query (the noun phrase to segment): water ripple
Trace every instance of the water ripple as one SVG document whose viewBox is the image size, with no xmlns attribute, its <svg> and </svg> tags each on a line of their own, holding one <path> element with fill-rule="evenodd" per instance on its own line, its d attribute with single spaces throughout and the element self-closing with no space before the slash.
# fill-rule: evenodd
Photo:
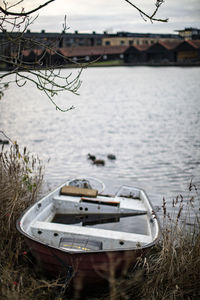
<svg viewBox="0 0 200 300">
<path fill-rule="evenodd" d="M 84 71 L 82 77 L 83 83 L 78 97 L 71 94 L 61 94 L 55 100 L 63 107 L 75 105 L 76 109 L 64 114 L 56 110 L 43 95 L 30 84 L 20 89 L 11 85 L 0 104 L 1 114 L 0 126 L 11 138 L 28 147 L 30 151 L 37 153 L 46 163 L 50 157 L 50 162 L 46 164 L 46 181 L 53 187 L 63 182 L 66 178 L 80 174 L 84 174 L 97 177 L 104 180 L 108 186 L 112 190 L 120 184 L 133 184 L 146 190 L 155 205 L 161 206 L 163 197 L 170 200 L 178 193 L 187 194 L 187 188 L 191 179 L 200 187 L 200 144 L 199 139 L 200 117 L 200 87 L 199 82 L 200 68 L 185 68 L 117 67 L 113 68 L 92 68 Z M 105 167 L 99 167 L 92 165 L 87 159 L 87 153 L 95 154 L 98 158 L 105 159 Z M 107 153 L 113 153 L 118 158 L 113 163 L 107 159 Z M 68 70 L 63 70 L 63 75 L 68 74 Z"/>
</svg>

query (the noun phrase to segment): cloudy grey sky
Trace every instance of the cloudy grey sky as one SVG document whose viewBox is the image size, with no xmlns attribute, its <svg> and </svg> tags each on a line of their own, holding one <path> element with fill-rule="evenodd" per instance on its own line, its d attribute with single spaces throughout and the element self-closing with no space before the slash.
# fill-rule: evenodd
<svg viewBox="0 0 200 300">
<path fill-rule="evenodd" d="M 90 32 L 95 31 L 100 33 L 104 31 L 113 32 L 121 31 L 162 33 L 174 33 L 175 30 L 187 27 L 195 27 L 200 28 L 200 0 L 165 0 L 157 15 L 158 18 L 169 18 L 168 23 L 154 22 L 152 25 L 150 21 L 145 22 L 136 10 L 123 0 L 56 0 L 40 11 L 39 16 L 31 27 L 31 31 L 39 31 L 43 29 L 49 32 L 60 32 L 63 28 L 64 17 L 66 14 L 68 30 L 70 32 L 77 30 L 80 32 Z M 151 14 L 154 10 L 156 0 L 132 0 L 132 2 L 149 14 Z M 47 2 L 44 0 L 24 0 L 23 4 L 20 5 L 27 9 L 31 9 L 44 2 Z M 9 2 L 15 1 L 14 0 L 10 0 Z"/>
</svg>

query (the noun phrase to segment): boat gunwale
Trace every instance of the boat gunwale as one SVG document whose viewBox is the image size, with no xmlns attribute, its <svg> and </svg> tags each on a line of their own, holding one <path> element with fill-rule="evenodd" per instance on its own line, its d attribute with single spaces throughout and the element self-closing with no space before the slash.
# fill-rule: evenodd
<svg viewBox="0 0 200 300">
<path fill-rule="evenodd" d="M 33 241 L 43 245 L 46 246 L 50 247 L 59 251 L 73 255 L 79 254 L 100 253 L 122 252 L 127 251 L 135 251 L 144 249 L 149 248 L 153 246 L 160 240 L 161 236 L 161 227 L 160 222 L 155 211 L 154 207 L 151 202 L 145 191 L 143 189 L 126 185 L 122 185 L 120 188 L 123 186 L 138 189 L 138 191 L 143 192 L 146 198 L 147 198 L 147 202 L 151 208 L 154 213 L 154 219 L 157 223 L 157 233 L 155 239 L 151 242 L 145 245 L 141 246 L 124 248 L 122 249 L 118 248 L 112 249 L 93 250 L 83 251 L 71 251 L 67 249 L 66 250 L 62 248 L 62 249 L 55 246 L 50 245 L 44 242 L 40 241 L 36 238 L 35 238 L 24 231 L 21 226 L 21 221 L 25 215 L 32 207 L 41 202 L 44 201 L 45 198 L 50 197 L 58 191 L 71 180 L 68 180 L 53 191 L 46 195 L 41 199 L 40 200 L 33 203 L 28 207 L 27 207 L 17 220 L 16 223 L 17 230 L 26 238 Z M 101 193 L 97 195 L 101 196 Z"/>
</svg>

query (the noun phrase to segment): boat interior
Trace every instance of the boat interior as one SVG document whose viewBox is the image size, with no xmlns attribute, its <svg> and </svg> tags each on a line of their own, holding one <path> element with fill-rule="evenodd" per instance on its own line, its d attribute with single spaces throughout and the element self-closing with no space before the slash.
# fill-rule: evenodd
<svg viewBox="0 0 200 300">
<path fill-rule="evenodd" d="M 143 191 L 136 189 L 131 189 L 131 193 L 126 194 L 122 191 L 114 196 L 102 194 L 98 194 L 97 190 L 92 189 L 68 186 L 63 186 L 34 205 L 23 217 L 21 221 L 22 229 L 32 238 L 43 243 L 63 250 L 72 252 L 99 251 L 122 249 L 133 249 L 143 247 L 153 242 L 158 232 L 158 225 L 152 216 L 152 209 Z"/>
</svg>

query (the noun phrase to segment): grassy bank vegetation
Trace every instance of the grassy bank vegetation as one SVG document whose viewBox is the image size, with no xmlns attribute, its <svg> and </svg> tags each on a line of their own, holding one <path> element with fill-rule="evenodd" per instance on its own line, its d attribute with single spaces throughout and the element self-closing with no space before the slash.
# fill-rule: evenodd
<svg viewBox="0 0 200 300">
<path fill-rule="evenodd" d="M 50 299 L 51 290 L 58 284 L 57 281 L 52 282 L 47 281 L 43 278 L 38 278 L 34 268 L 34 262 L 27 249 L 22 236 L 16 231 L 16 220 L 27 207 L 37 199 L 37 195 L 42 182 L 42 167 L 38 158 L 36 158 L 30 155 L 25 147 L 21 153 L 18 146 L 16 143 L 7 151 L 2 150 L 0 154 L 0 234 L 1 238 L 0 249 L 0 299 L 5 300 L 9 299 L 22 300 Z"/>
<path fill-rule="evenodd" d="M 196 300 L 200 299 L 200 205 L 198 192 L 196 186 L 191 183 L 189 186 L 189 191 L 187 199 L 184 199 L 182 195 L 178 195 L 172 202 L 172 208 L 168 214 L 165 198 L 163 201 L 162 237 L 159 242 L 148 254 L 145 258 L 138 262 L 135 272 L 129 275 L 128 279 L 116 281 L 115 296 L 111 298 L 107 295 L 107 299 L 131 299 L 168 300 L 177 300 L 181 299 L 188 300 Z"/>
<path fill-rule="evenodd" d="M 87 299 L 108 299 L 113 300 L 144 299 L 150 300 L 181 299 L 195 300 L 200 299 L 200 282 L 199 278 L 200 270 L 200 212 L 197 187 L 191 183 L 189 187 L 188 197 L 185 199 L 180 195 L 172 201 L 172 208 L 168 214 L 165 200 L 163 200 L 163 220 L 161 220 L 163 228 L 163 234 L 160 241 L 145 258 L 140 259 L 137 266 L 124 278 L 113 280 L 109 291 L 102 296 L 101 292 L 99 296 L 88 297 Z M 0 255 L 0 299 L 31 300 L 35 300 L 56 299 L 58 292 L 62 287 L 62 282 L 57 279 L 51 280 L 45 277 L 35 266 L 35 262 L 31 255 L 28 251 L 22 236 L 16 231 L 16 220 L 24 210 L 32 203 L 37 200 L 39 190 L 41 186 L 43 175 L 41 163 L 38 159 L 30 155 L 25 148 L 21 151 L 16 143 L 9 150 L 2 149 L 0 156 L 0 229 L 1 234 Z M 66 296 L 58 299 L 72 299 L 72 297 Z"/>
</svg>

